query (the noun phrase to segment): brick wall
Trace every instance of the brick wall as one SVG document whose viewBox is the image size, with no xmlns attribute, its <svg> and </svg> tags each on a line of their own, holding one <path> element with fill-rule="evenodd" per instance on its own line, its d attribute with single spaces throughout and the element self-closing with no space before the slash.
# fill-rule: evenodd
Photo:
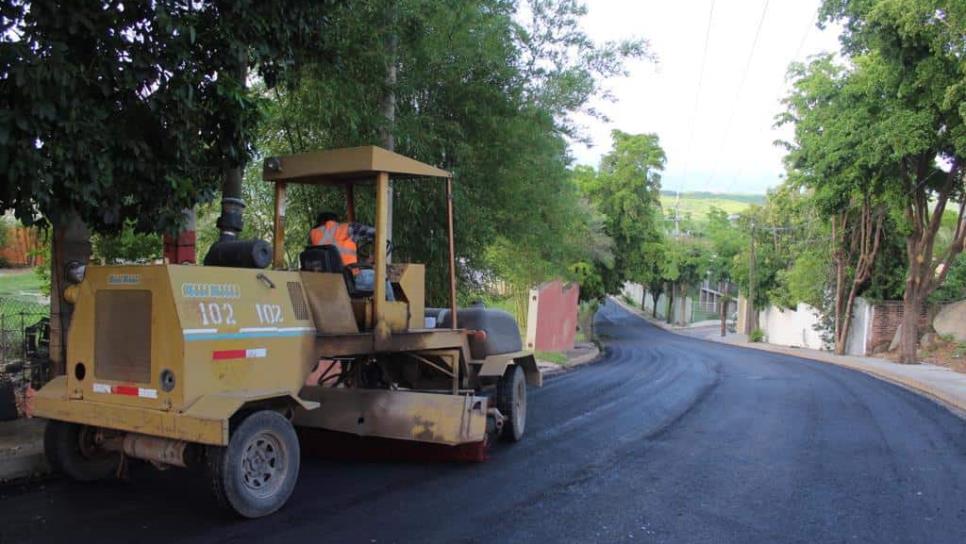
<svg viewBox="0 0 966 544">
<path fill-rule="evenodd" d="M 903 312 L 903 303 L 899 301 L 886 301 L 872 306 L 872 319 L 865 352 L 870 353 L 881 350 L 883 344 L 887 349 L 894 336 L 902 320 Z M 919 321 L 920 332 L 925 331 L 930 322 L 930 312 L 929 308 L 923 308 Z"/>
</svg>

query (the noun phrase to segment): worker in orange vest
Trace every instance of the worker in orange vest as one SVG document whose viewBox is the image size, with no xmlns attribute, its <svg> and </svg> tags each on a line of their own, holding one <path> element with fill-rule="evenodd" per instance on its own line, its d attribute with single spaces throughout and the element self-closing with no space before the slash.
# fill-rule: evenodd
<svg viewBox="0 0 966 544">
<path fill-rule="evenodd" d="M 374 240 L 375 232 L 374 227 L 358 223 L 343 223 L 339 221 L 338 215 L 332 212 L 323 212 L 317 215 L 316 226 L 309 231 L 310 245 L 316 246 L 325 245 L 334 245 L 339 251 L 343 266 L 347 266 L 358 264 L 358 246 L 361 242 Z M 374 270 L 370 268 L 352 268 L 355 279 L 356 288 L 365 291 L 373 291 L 375 277 Z M 387 280 L 387 300 L 394 300 L 394 296 L 391 286 Z"/>
<path fill-rule="evenodd" d="M 373 227 L 357 223 L 341 223 L 337 214 L 330 212 L 323 212 L 317 215 L 316 227 L 310 230 L 310 245 L 316 246 L 325 245 L 333 245 L 338 249 L 344 266 L 350 266 L 358 263 L 358 257 L 357 253 L 358 243 L 364 240 L 373 240 L 376 231 Z"/>
</svg>

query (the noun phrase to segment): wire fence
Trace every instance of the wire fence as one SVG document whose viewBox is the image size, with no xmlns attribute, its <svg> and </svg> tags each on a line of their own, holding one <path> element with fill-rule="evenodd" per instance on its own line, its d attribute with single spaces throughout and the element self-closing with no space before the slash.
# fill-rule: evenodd
<svg viewBox="0 0 966 544">
<path fill-rule="evenodd" d="M 0 421 L 14 419 L 24 414 L 25 404 L 29 389 L 39 389 L 50 377 L 49 350 L 49 307 L 43 304 L 16 299 L 0 298 Z"/>
</svg>

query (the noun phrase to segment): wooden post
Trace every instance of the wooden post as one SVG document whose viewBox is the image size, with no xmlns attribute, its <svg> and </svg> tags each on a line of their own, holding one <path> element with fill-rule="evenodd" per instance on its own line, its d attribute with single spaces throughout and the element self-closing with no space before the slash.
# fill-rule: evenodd
<svg viewBox="0 0 966 544">
<path fill-rule="evenodd" d="M 452 177 L 446 178 L 446 192 L 447 208 L 448 230 L 449 256 L 450 297 L 451 324 L 453 330 L 458 328 L 457 320 L 456 281 L 455 251 L 454 228 L 453 195 Z"/>
<path fill-rule="evenodd" d="M 284 230 L 286 187 L 286 183 L 282 182 L 275 182 L 275 203 L 274 214 L 273 237 L 273 268 L 277 270 L 283 269 L 285 265 L 284 260 Z"/>
</svg>

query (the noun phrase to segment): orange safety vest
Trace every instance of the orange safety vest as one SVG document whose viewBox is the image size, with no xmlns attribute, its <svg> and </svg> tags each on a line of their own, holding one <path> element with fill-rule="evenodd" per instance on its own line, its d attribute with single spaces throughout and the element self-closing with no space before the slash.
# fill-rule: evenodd
<svg viewBox="0 0 966 544">
<path fill-rule="evenodd" d="M 313 246 L 326 245 L 334 245 L 339 251 L 344 266 L 349 266 L 358 262 L 357 251 L 357 245 L 351 237 L 349 233 L 349 225 L 332 221 L 328 221 L 324 225 L 313 228 L 310 232 L 310 241 Z"/>
</svg>

